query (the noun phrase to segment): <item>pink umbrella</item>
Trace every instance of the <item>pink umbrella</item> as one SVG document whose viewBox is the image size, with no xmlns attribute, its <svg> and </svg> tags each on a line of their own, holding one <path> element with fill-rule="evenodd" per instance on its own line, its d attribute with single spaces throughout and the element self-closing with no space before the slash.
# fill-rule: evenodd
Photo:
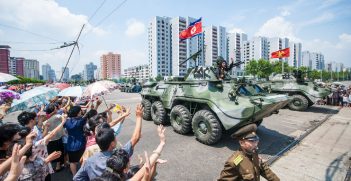
<svg viewBox="0 0 351 181">
<path fill-rule="evenodd" d="M 57 83 L 53 86 L 61 90 L 65 89 L 71 86 L 69 85 L 71 84 L 63 83 Z"/>
<path fill-rule="evenodd" d="M 87 86 L 82 95 L 82 97 L 87 97 L 92 98 L 96 96 L 100 96 L 110 92 L 109 88 L 105 85 L 99 82 L 94 82 L 96 83 L 93 83 Z"/>
</svg>

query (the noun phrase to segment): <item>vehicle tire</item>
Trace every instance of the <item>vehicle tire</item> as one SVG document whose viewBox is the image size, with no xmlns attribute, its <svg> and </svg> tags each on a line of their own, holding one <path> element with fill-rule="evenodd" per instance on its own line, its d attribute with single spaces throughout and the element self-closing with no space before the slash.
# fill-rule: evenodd
<svg viewBox="0 0 351 181">
<path fill-rule="evenodd" d="M 148 121 L 152 120 L 151 113 L 151 102 L 149 100 L 145 99 L 143 99 L 141 104 L 143 105 L 143 118 L 144 120 L 148 120 Z"/>
<path fill-rule="evenodd" d="M 156 125 L 162 124 L 166 124 L 166 111 L 161 102 L 159 101 L 154 101 L 156 102 L 152 103 L 151 108 L 151 115 L 152 119 Z"/>
<path fill-rule="evenodd" d="M 222 128 L 220 123 L 212 112 L 208 110 L 201 110 L 197 112 L 196 112 L 192 120 L 192 128 L 195 135 L 198 141 L 204 144 L 209 145 L 216 143 L 221 139 L 222 133 Z"/>
<path fill-rule="evenodd" d="M 187 108 L 185 106 L 181 105 L 175 105 L 177 106 L 173 107 L 170 113 L 170 122 L 175 132 L 179 133 L 180 134 L 186 134 L 190 132 L 191 130 L 191 114 Z"/>
<path fill-rule="evenodd" d="M 289 107 L 291 110 L 300 111 L 306 110 L 308 107 L 309 103 L 306 97 L 305 97 L 301 95 L 293 95 L 293 100 L 289 103 Z"/>
<path fill-rule="evenodd" d="M 263 119 L 259 120 L 254 123 L 258 126 L 257 127 L 261 125 L 263 121 Z"/>
</svg>

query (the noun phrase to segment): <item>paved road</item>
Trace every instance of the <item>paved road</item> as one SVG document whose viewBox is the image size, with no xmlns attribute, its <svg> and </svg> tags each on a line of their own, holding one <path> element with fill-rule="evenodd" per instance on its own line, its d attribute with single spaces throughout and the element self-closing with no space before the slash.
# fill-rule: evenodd
<svg viewBox="0 0 351 181">
<path fill-rule="evenodd" d="M 226 133 L 220 142 L 211 146 L 204 145 L 196 141 L 194 135 L 180 135 L 174 132 L 171 126 L 167 126 L 167 130 L 166 134 L 167 142 L 161 157 L 169 162 L 163 165 L 159 165 L 156 180 L 215 180 L 218 176 L 227 158 L 238 148 L 238 144 Z M 295 112 L 287 109 L 283 109 L 277 114 L 264 119 L 263 124 L 259 127 L 258 132 L 261 139 L 259 146 L 261 154 L 266 158 L 275 154 L 292 141 L 296 137 L 301 134 L 309 127 L 325 117 L 328 114 L 333 114 L 337 113 L 337 108 L 328 106 L 314 106 L 304 112 Z M 132 93 L 122 93 L 117 91 L 112 94 L 105 97 L 107 103 L 118 103 L 132 108 L 132 114 L 125 122 L 121 133 L 119 136 L 119 141 L 124 143 L 130 139 L 135 123 L 135 105 L 141 101 L 140 95 Z M 156 126 L 150 121 L 143 121 L 142 138 L 136 147 L 134 155 L 141 154 L 145 151 L 152 152 L 159 142 L 156 131 Z M 55 174 L 53 179 L 58 181 L 69 180 L 70 176 L 69 172 L 66 170 Z M 137 163 L 135 155 L 131 162 Z"/>
</svg>

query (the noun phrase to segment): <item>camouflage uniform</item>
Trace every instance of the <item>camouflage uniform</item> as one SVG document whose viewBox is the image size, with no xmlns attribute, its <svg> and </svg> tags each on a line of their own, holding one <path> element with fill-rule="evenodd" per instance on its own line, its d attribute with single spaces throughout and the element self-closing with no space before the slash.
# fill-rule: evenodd
<svg viewBox="0 0 351 181">
<path fill-rule="evenodd" d="M 271 170 L 265 162 L 264 164 L 260 158 L 259 158 L 257 153 L 249 154 L 241 149 L 232 154 L 226 162 L 218 180 L 219 181 L 235 181 L 239 180 L 260 181 L 260 175 L 267 179 L 269 181 L 278 181 L 280 180 Z M 240 129 L 231 136 L 241 139 L 258 138 L 255 132 L 257 126 L 251 124 Z"/>
</svg>

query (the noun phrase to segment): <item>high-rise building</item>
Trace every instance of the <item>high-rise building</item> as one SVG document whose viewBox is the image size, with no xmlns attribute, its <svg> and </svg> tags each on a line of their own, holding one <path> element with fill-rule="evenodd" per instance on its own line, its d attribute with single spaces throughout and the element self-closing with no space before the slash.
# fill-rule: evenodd
<svg viewBox="0 0 351 181">
<path fill-rule="evenodd" d="M 48 73 L 48 77 L 49 75 L 48 80 L 50 82 L 55 82 L 56 80 L 56 75 L 54 70 L 52 69 L 50 69 Z"/>
<path fill-rule="evenodd" d="M 320 53 L 307 51 L 303 51 L 305 52 L 302 52 L 302 65 L 300 66 L 304 66 L 309 68 L 313 70 L 321 70 L 325 69 L 324 60 L 324 55 Z"/>
<path fill-rule="evenodd" d="M 257 60 L 262 59 L 269 60 L 270 55 L 269 54 L 269 45 L 268 40 L 266 37 L 262 37 L 258 36 L 260 37 L 255 37 L 250 41 L 244 41 L 243 43 L 242 60 L 245 62 L 243 66 L 245 68 L 249 61 L 253 60 Z"/>
<path fill-rule="evenodd" d="M 9 68 L 10 54 L 10 50 L 9 50 L 11 47 L 7 45 L 0 45 L 0 72 L 9 74 Z"/>
<path fill-rule="evenodd" d="M 121 55 L 116 53 L 116 54 L 110 52 L 107 54 L 105 54 L 100 57 L 101 69 L 101 75 L 102 79 L 108 79 L 119 78 L 121 75 Z M 93 69 L 96 70 L 96 69 L 97 68 Z M 95 73 L 91 74 L 94 75 L 94 74 Z"/>
<path fill-rule="evenodd" d="M 96 79 L 94 77 L 94 73 L 97 68 L 96 64 L 95 66 L 91 61 L 90 63 L 85 65 L 84 67 L 83 80 L 90 81 L 88 80 L 92 80 Z"/>
<path fill-rule="evenodd" d="M 268 48 L 269 52 L 268 55 L 268 59 L 265 60 L 269 60 L 273 62 L 278 61 L 283 61 L 287 63 L 289 58 L 271 58 L 271 56 L 272 52 L 276 52 L 276 51 L 284 49 L 289 47 L 289 39 L 287 38 L 283 38 L 276 37 L 272 38 L 268 38 Z M 291 66 L 293 65 L 288 64 Z"/>
<path fill-rule="evenodd" d="M 70 68 L 66 67 L 66 70 L 64 66 L 63 68 L 62 66 L 61 73 L 62 74 L 63 71 L 63 75 L 61 75 L 60 74 L 60 78 L 62 76 L 62 80 L 61 81 L 65 82 L 69 81 L 69 69 Z"/>
<path fill-rule="evenodd" d="M 243 45 L 244 47 L 244 41 L 247 41 L 247 34 L 243 33 L 238 33 L 234 32 L 236 33 L 228 33 L 227 36 L 227 43 L 228 41 L 227 49 L 228 47 L 227 54 L 227 58 L 225 58 L 229 61 L 228 63 L 232 60 L 235 62 L 243 61 L 243 59 L 242 55 L 243 55 L 242 51 L 244 50 Z M 233 68 L 230 74 L 236 76 L 241 76 L 242 74 L 243 66 L 244 65 Z"/>
<path fill-rule="evenodd" d="M 209 26 L 204 28 L 204 33 L 205 39 L 204 37 L 205 45 L 205 65 L 207 66 L 211 66 L 216 64 L 216 62 L 215 62 L 218 57 L 218 32 L 217 27 L 213 26 Z"/>
<path fill-rule="evenodd" d="M 302 52 L 301 54 L 302 49 L 302 45 L 301 43 L 297 43 L 291 42 L 289 43 L 290 45 L 290 56 L 288 62 L 289 60 L 289 66 L 297 67 L 301 67 L 302 61 Z"/>
<path fill-rule="evenodd" d="M 24 76 L 24 58 L 20 57 L 10 57 L 9 64 L 9 74 L 13 75 L 17 75 Z"/>
<path fill-rule="evenodd" d="M 37 60 L 31 59 L 25 59 L 24 62 L 24 77 L 30 78 L 39 79 L 39 62 Z"/>
<path fill-rule="evenodd" d="M 157 16 L 152 19 L 149 25 L 148 30 L 148 55 L 150 75 L 152 77 L 157 77 L 158 75 L 163 76 L 167 76 L 171 75 L 172 65 L 172 58 L 171 53 L 172 55 L 171 40 L 171 18 L 167 17 L 161 17 Z"/>
<path fill-rule="evenodd" d="M 126 69 L 124 69 L 124 78 L 137 78 L 135 79 L 139 82 L 146 82 L 149 78 L 149 65 L 146 64 L 144 65 L 130 67 Z"/>
<path fill-rule="evenodd" d="M 42 65 L 42 72 L 43 80 L 48 81 L 49 79 L 49 73 L 51 69 L 51 66 L 49 64 L 46 64 Z"/>
<path fill-rule="evenodd" d="M 190 60 L 180 65 L 183 62 L 189 57 L 197 52 L 203 48 L 203 38 L 202 34 L 182 41 L 180 41 L 179 34 L 189 26 L 193 22 L 197 20 L 197 19 L 190 17 L 185 18 L 183 17 L 176 17 L 171 20 L 171 31 L 172 35 L 171 44 L 172 49 L 171 60 L 172 58 L 171 74 L 174 76 L 185 76 L 188 68 L 193 67 L 197 65 L 203 65 L 203 56 L 201 53 L 196 60 Z"/>
</svg>

